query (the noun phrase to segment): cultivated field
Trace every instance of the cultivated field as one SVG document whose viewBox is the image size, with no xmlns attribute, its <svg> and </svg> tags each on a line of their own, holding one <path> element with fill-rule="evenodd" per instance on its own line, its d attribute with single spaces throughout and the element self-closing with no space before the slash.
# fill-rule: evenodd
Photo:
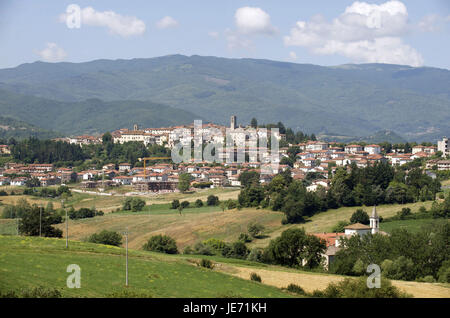
<svg viewBox="0 0 450 318">
<path fill-rule="evenodd" d="M 296 284 L 302 287 L 305 291 L 310 292 L 325 289 L 329 283 L 334 283 L 344 279 L 346 277 L 335 275 L 318 273 L 304 272 L 293 270 L 287 270 L 279 267 L 271 266 L 265 269 L 261 268 L 254 268 L 247 266 L 243 266 L 224 264 L 217 268 L 223 272 L 245 279 L 249 277 L 252 272 L 256 272 L 261 278 L 263 283 L 280 288 L 284 288 L 291 284 Z M 401 281 L 392 281 L 393 285 L 401 289 L 414 297 L 423 298 L 450 298 L 450 284 L 424 283 Z"/>
<path fill-rule="evenodd" d="M 112 213 L 87 219 L 69 221 L 69 234 L 71 239 L 82 240 L 92 234 L 105 229 L 121 232 L 128 228 L 129 233 L 129 247 L 139 249 L 152 235 L 163 234 L 169 235 L 177 241 L 178 248 L 182 249 L 186 246 L 210 238 L 216 238 L 228 241 L 235 241 L 241 232 L 246 232 L 248 223 L 256 221 L 271 229 L 281 227 L 282 213 L 258 209 L 227 210 L 223 211 L 218 207 L 187 208 L 182 211 L 182 216 L 177 210 L 169 209 L 168 205 L 150 206 L 149 211 L 141 212 Z M 66 227 L 62 224 L 57 226 L 64 231 Z"/>
</svg>

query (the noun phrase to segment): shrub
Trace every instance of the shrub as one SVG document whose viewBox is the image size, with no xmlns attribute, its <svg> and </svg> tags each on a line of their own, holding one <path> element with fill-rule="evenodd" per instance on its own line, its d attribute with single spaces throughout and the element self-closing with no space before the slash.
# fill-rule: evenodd
<svg viewBox="0 0 450 318">
<path fill-rule="evenodd" d="M 181 206 L 183 209 L 189 207 L 190 203 L 187 201 L 182 201 L 181 204 Z"/>
<path fill-rule="evenodd" d="M 124 202 L 123 206 L 123 210 L 128 211 L 134 211 L 132 212 L 142 211 L 145 205 L 146 204 L 144 200 L 139 198 L 127 198 Z"/>
<path fill-rule="evenodd" d="M 301 295 L 305 295 L 306 294 L 303 288 L 295 284 L 289 284 L 286 289 L 290 292 Z"/>
<path fill-rule="evenodd" d="M 246 233 L 240 233 L 239 238 L 238 236 L 238 241 L 240 241 L 244 243 L 251 242 L 252 240 L 250 236 Z"/>
<path fill-rule="evenodd" d="M 180 204 L 179 200 L 173 200 L 171 204 L 171 207 L 169 208 L 174 209 L 179 209 L 177 208 L 181 205 Z"/>
<path fill-rule="evenodd" d="M 205 255 L 209 256 L 214 255 L 212 248 L 208 245 L 206 245 L 200 242 L 199 242 L 194 245 L 194 253 L 200 255 Z"/>
<path fill-rule="evenodd" d="M 427 276 L 416 279 L 417 282 L 421 282 L 434 283 L 436 281 L 432 275 L 427 275 Z"/>
<path fill-rule="evenodd" d="M 8 195 L 6 191 L 2 190 L 0 190 L 0 196 L 7 196 Z"/>
<path fill-rule="evenodd" d="M 414 264 L 412 260 L 403 256 L 399 256 L 398 258 L 393 261 L 387 260 L 383 261 L 381 265 L 386 277 L 391 279 L 402 280 L 413 280 L 416 274 L 414 270 Z"/>
<path fill-rule="evenodd" d="M 200 260 L 199 266 L 209 269 L 213 269 L 214 267 L 214 265 L 212 261 L 207 259 L 201 259 L 201 262 Z"/>
<path fill-rule="evenodd" d="M 437 274 L 438 277 L 438 281 L 442 283 L 450 283 L 450 260 L 448 260 L 443 262 Z"/>
<path fill-rule="evenodd" d="M 226 201 L 226 205 L 228 209 L 235 209 L 237 206 L 237 202 L 231 199 L 230 199 Z"/>
<path fill-rule="evenodd" d="M 226 244 L 225 242 L 214 238 L 213 238 L 203 241 L 203 244 L 207 246 L 209 246 L 215 251 L 219 253 L 221 253 L 224 248 L 225 248 Z"/>
<path fill-rule="evenodd" d="M 257 248 L 253 248 L 250 252 L 247 257 L 247 260 L 255 262 L 261 262 L 262 256 L 263 251 L 261 249 Z"/>
<path fill-rule="evenodd" d="M 240 242 L 242 241 L 238 241 L 233 243 L 229 252 L 228 257 L 244 259 L 246 258 L 248 254 L 248 250 L 245 244 L 246 243 Z"/>
<path fill-rule="evenodd" d="M 261 283 L 261 281 L 262 281 L 260 276 L 257 273 L 253 272 L 250 275 L 250 279 L 253 281 Z"/>
<path fill-rule="evenodd" d="M 0 291 L 0 298 L 61 298 L 62 296 L 59 290 L 55 289 L 51 289 L 42 287 L 37 287 L 33 288 L 25 289 L 9 291 L 4 292 Z"/>
<path fill-rule="evenodd" d="M 144 244 L 143 249 L 148 251 L 152 251 L 165 253 L 170 254 L 176 254 L 179 252 L 178 251 L 175 240 L 169 236 L 165 235 L 155 235 L 150 238 L 146 244 Z"/>
<path fill-rule="evenodd" d="M 258 223 L 253 223 L 253 222 L 248 224 L 247 229 L 250 235 L 255 238 L 259 236 L 265 228 L 264 227 L 264 226 Z"/>
<path fill-rule="evenodd" d="M 183 254 L 193 254 L 193 250 L 191 246 L 186 246 L 183 251 Z"/>
<path fill-rule="evenodd" d="M 122 237 L 118 232 L 104 230 L 99 233 L 92 234 L 87 241 L 93 243 L 102 244 L 116 246 L 120 246 L 122 243 Z"/>
<path fill-rule="evenodd" d="M 146 292 L 130 291 L 132 290 L 123 289 L 125 290 L 116 291 L 107 295 L 106 297 L 109 298 L 152 298 L 152 295 Z"/>
<path fill-rule="evenodd" d="M 400 298 L 411 297 L 411 296 L 399 290 L 399 289 L 392 285 L 390 281 L 383 278 L 381 278 L 381 284 L 380 288 L 367 288 L 367 277 L 362 277 L 358 279 L 352 279 L 348 278 L 336 283 L 330 283 L 326 289 L 322 291 L 315 291 L 312 293 L 312 297 L 339 298 Z"/>
<path fill-rule="evenodd" d="M 194 206 L 197 208 L 203 207 L 203 201 L 201 199 L 197 199 L 195 202 Z"/>
<path fill-rule="evenodd" d="M 219 204 L 219 200 L 218 196 L 210 195 L 207 198 L 207 206 L 215 206 Z"/>
</svg>

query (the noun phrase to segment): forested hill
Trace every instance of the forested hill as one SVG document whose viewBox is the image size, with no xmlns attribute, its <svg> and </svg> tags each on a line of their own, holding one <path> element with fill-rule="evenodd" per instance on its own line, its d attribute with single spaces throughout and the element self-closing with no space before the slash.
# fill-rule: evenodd
<svg viewBox="0 0 450 318">
<path fill-rule="evenodd" d="M 106 102 L 99 99 L 92 99 L 76 102 L 64 102 L 14 93 L 0 89 L 0 113 L 13 117 L 39 127 L 43 127 L 49 130 L 54 130 L 69 135 L 86 133 L 91 134 L 102 133 L 121 128 L 132 128 L 134 123 L 144 127 L 160 127 L 192 123 L 196 119 L 203 118 L 187 111 L 160 104 L 147 101 L 114 101 Z"/>
<path fill-rule="evenodd" d="M 0 139 L 5 140 L 12 138 L 20 140 L 32 136 L 41 139 L 45 139 L 59 137 L 63 135 L 54 131 L 50 131 L 34 126 L 22 121 L 7 117 L 0 116 Z"/>
<path fill-rule="evenodd" d="M 99 60 L 83 63 L 48 63 L 38 62 L 21 65 L 15 68 L 0 70 L 0 88 L 10 92 L 42 97 L 53 100 L 85 103 L 85 99 L 96 98 L 106 101 L 127 100 L 149 101 L 166 105 L 204 116 L 208 120 L 224 124 L 228 122 L 230 115 L 237 114 L 239 123 L 246 124 L 255 116 L 261 124 L 282 121 L 287 127 L 317 134 L 355 136 L 370 136 L 378 131 L 387 130 L 394 131 L 409 140 L 421 141 L 426 140 L 434 141 L 443 135 L 450 135 L 450 71 L 427 67 L 415 68 L 407 66 L 379 64 L 346 65 L 331 67 L 252 59 L 232 59 L 197 56 L 171 55 L 157 58 L 122 60 Z M 145 116 L 142 105 L 131 103 L 125 107 L 134 116 Z M 82 112 L 71 113 L 71 118 L 76 121 L 85 120 Z M 93 129 L 93 124 L 69 128 L 71 129 Z M 163 117 L 167 122 L 172 118 Z M 140 110 L 133 113 L 135 107 Z"/>
</svg>

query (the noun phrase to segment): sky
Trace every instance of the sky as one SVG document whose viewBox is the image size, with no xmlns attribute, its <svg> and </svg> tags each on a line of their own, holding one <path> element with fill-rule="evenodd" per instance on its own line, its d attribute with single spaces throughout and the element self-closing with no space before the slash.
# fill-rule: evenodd
<svg viewBox="0 0 450 318">
<path fill-rule="evenodd" d="M 206 0 L 125 1 L 109 0 L 90 1 L 62 0 L 35 1 L 19 0 L 0 0 L 0 68 L 7 68 L 36 61 L 57 62 L 84 62 L 99 59 L 125 59 L 154 57 L 175 54 L 213 56 L 236 58 L 253 58 L 323 65 L 336 65 L 350 63 L 382 63 L 436 67 L 450 69 L 450 0 L 358 1 L 336 0 L 317 0 L 313 1 L 297 0 L 270 1 Z"/>
</svg>

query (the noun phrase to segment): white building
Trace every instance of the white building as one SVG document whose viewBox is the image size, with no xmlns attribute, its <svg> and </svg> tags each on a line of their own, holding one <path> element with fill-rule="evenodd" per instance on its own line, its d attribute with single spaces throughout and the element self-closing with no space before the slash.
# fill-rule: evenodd
<svg viewBox="0 0 450 318">
<path fill-rule="evenodd" d="M 374 145 L 367 145 L 364 147 L 364 151 L 368 152 L 370 154 L 380 154 L 381 152 L 381 147 L 378 145 L 372 144 Z"/>
<path fill-rule="evenodd" d="M 448 138 L 444 137 L 443 139 L 437 142 L 437 149 L 443 153 L 443 156 L 447 156 L 450 155 L 449 141 Z"/>
</svg>

